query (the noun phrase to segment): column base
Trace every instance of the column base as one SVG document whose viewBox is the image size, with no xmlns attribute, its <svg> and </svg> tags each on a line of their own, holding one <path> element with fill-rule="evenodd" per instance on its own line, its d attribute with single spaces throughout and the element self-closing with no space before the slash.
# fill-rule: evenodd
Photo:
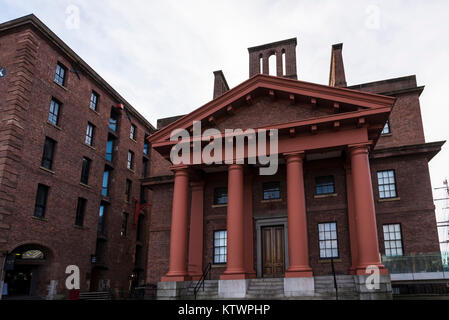
<svg viewBox="0 0 449 320">
<path fill-rule="evenodd" d="M 292 277 L 288 278 L 284 278 L 284 293 L 285 297 L 312 297 L 315 295 L 314 278 L 312 277 L 299 277 L 297 278 Z"/>
<path fill-rule="evenodd" d="M 191 280 L 191 276 L 187 275 L 188 274 L 182 275 L 171 275 L 167 274 L 161 278 L 161 282 L 178 282 L 189 281 Z"/>
<path fill-rule="evenodd" d="M 311 268 L 288 268 L 286 272 L 285 273 L 285 278 L 294 278 L 309 277 L 313 277 L 313 273 Z"/>
<path fill-rule="evenodd" d="M 246 279 L 255 278 L 255 274 L 253 278 L 250 274 L 245 273 L 227 274 L 225 273 L 220 276 L 220 280 L 242 280 Z"/>
<path fill-rule="evenodd" d="M 218 285 L 218 292 L 219 298 L 225 299 L 229 299 L 244 298 L 246 297 L 249 280 L 243 279 L 236 279 L 224 280 L 220 278 Z"/>
</svg>

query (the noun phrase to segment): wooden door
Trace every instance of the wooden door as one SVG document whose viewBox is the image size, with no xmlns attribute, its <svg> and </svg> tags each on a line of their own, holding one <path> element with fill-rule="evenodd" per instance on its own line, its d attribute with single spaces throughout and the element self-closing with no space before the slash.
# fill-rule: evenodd
<svg viewBox="0 0 449 320">
<path fill-rule="evenodd" d="M 270 226 L 268 227 L 262 227 L 262 267 L 263 277 L 267 277 L 271 278 L 278 277 L 283 277 L 285 269 L 284 240 L 284 226 Z"/>
</svg>

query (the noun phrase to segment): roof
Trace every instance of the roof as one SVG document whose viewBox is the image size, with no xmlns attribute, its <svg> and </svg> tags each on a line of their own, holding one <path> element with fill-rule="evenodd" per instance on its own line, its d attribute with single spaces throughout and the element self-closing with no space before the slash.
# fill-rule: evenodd
<svg viewBox="0 0 449 320">
<path fill-rule="evenodd" d="M 129 112 L 135 117 L 141 121 L 152 130 L 156 130 L 152 124 L 147 120 L 128 102 L 114 89 L 79 56 L 63 41 L 40 20 L 33 14 L 32 14 L 15 19 L 0 24 L 0 34 L 6 31 L 12 30 L 16 28 L 29 25 L 39 32 L 53 44 L 57 47 L 71 60 L 80 67 L 81 71 L 82 71 L 96 82 L 102 88 L 115 99 L 116 99 L 118 103 L 122 103 Z"/>
</svg>

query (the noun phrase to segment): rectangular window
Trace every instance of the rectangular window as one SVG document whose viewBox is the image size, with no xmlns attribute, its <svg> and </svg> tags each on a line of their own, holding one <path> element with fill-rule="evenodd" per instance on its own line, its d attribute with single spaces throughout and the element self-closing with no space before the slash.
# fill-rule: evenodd
<svg viewBox="0 0 449 320">
<path fill-rule="evenodd" d="M 102 182 L 102 196 L 106 197 L 109 195 L 109 191 L 108 189 L 109 185 L 109 181 L 110 171 L 105 169 Z"/>
<path fill-rule="evenodd" d="M 385 256 L 399 256 L 403 255 L 403 251 L 401 231 L 401 224 L 388 224 L 383 226 L 384 243 L 385 249 Z"/>
<path fill-rule="evenodd" d="M 75 221 L 75 225 L 79 226 L 83 226 L 85 211 L 87 200 L 83 198 L 78 198 L 77 208 Z"/>
<path fill-rule="evenodd" d="M 132 186 L 132 181 L 128 179 L 126 180 L 125 195 L 125 199 L 128 203 L 130 201 Z"/>
<path fill-rule="evenodd" d="M 280 199 L 280 183 L 278 182 L 265 182 L 267 183 L 263 183 L 263 200 L 278 199 Z"/>
<path fill-rule="evenodd" d="M 94 136 L 95 126 L 90 123 L 87 124 L 86 134 L 85 143 L 90 146 L 93 146 L 93 142 Z"/>
<path fill-rule="evenodd" d="M 114 140 L 115 139 L 109 138 L 108 138 L 106 150 L 106 159 L 107 161 L 112 162 L 113 158 Z"/>
<path fill-rule="evenodd" d="M 134 164 L 134 153 L 132 151 L 128 151 L 127 166 L 127 168 L 133 170 Z"/>
<path fill-rule="evenodd" d="M 98 226 L 98 234 L 99 234 L 103 235 L 105 232 L 105 224 L 106 206 L 105 204 L 101 204 L 99 209 Z"/>
<path fill-rule="evenodd" d="M 143 233 L 144 217 L 144 215 L 143 214 L 139 214 L 137 222 L 136 237 L 136 239 L 137 241 L 141 241 L 143 237 L 142 238 Z"/>
<path fill-rule="evenodd" d="M 381 133 L 383 135 L 391 133 L 390 128 L 389 120 L 387 120 L 383 129 Z"/>
<path fill-rule="evenodd" d="M 337 225 L 335 221 L 330 223 L 322 223 L 318 224 L 319 237 L 320 259 L 335 258 L 339 257 L 338 247 L 337 230 Z"/>
<path fill-rule="evenodd" d="M 90 101 L 90 108 L 95 111 L 97 111 L 98 101 L 99 96 L 98 95 L 96 92 L 92 91 Z"/>
<path fill-rule="evenodd" d="M 378 181 L 379 197 L 382 199 L 393 198 L 397 197 L 396 185 L 395 178 L 395 174 L 394 170 L 386 170 L 382 171 L 378 171 L 377 174 Z"/>
<path fill-rule="evenodd" d="M 123 213 L 122 216 L 121 232 L 121 236 L 124 237 L 126 236 L 127 232 L 128 218 L 129 214 L 127 213 Z"/>
<path fill-rule="evenodd" d="M 60 63 L 58 63 L 56 69 L 54 80 L 56 82 L 62 86 L 65 86 L 65 81 L 66 73 L 67 69 Z"/>
<path fill-rule="evenodd" d="M 131 124 L 130 131 L 130 138 L 134 140 L 136 140 L 136 130 L 137 130 L 136 126 Z"/>
<path fill-rule="evenodd" d="M 81 183 L 88 185 L 89 175 L 91 164 L 91 160 L 85 157 L 83 157 L 82 165 L 81 178 Z"/>
<path fill-rule="evenodd" d="M 316 185 L 316 195 L 331 194 L 335 193 L 335 189 L 334 178 L 333 176 L 324 176 L 320 177 L 316 177 L 315 179 Z"/>
<path fill-rule="evenodd" d="M 214 234 L 214 264 L 226 264 L 227 260 L 227 232 L 226 230 L 223 230 L 219 231 L 215 231 Z"/>
<path fill-rule="evenodd" d="M 228 191 L 226 187 L 221 187 L 219 188 L 215 188 L 214 191 L 214 205 L 218 205 L 227 204 L 228 202 Z"/>
<path fill-rule="evenodd" d="M 48 121 L 54 125 L 58 125 L 59 123 L 60 105 L 61 104 L 57 101 L 53 99 L 52 98 L 50 105 L 49 113 L 48 117 Z"/>
<path fill-rule="evenodd" d="M 118 122 L 118 118 L 117 114 L 113 111 L 111 111 L 111 113 L 109 123 L 109 127 L 113 132 L 117 132 Z"/>
<path fill-rule="evenodd" d="M 44 147 L 43 155 L 41 163 L 41 166 L 47 169 L 51 170 L 52 168 L 53 161 L 55 149 L 56 142 L 54 140 L 47 137 L 45 140 Z"/>
<path fill-rule="evenodd" d="M 149 163 L 148 159 L 143 158 L 145 159 L 143 159 L 142 171 L 142 175 L 144 178 L 148 176 L 148 163 Z"/>
<path fill-rule="evenodd" d="M 143 152 L 145 155 L 149 155 L 149 143 L 147 139 L 148 139 L 148 134 L 145 134 L 144 143 Z"/>
<path fill-rule="evenodd" d="M 48 194 L 49 191 L 49 187 L 41 184 L 39 184 L 36 196 L 35 206 L 34 215 L 35 217 L 44 218 L 45 216 L 46 207 Z"/>
</svg>

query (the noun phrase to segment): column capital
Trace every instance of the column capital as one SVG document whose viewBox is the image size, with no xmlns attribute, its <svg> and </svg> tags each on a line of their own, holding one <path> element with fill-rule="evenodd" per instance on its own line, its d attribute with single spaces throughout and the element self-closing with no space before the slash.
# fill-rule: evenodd
<svg viewBox="0 0 449 320">
<path fill-rule="evenodd" d="M 175 175 L 179 175 L 184 174 L 188 175 L 189 166 L 183 165 L 172 165 L 174 166 L 170 166 L 170 170 L 173 171 Z"/>
<path fill-rule="evenodd" d="M 369 141 L 367 142 L 355 144 L 351 144 L 347 146 L 350 153 L 353 154 L 364 153 L 368 153 L 370 148 L 372 147 L 372 141 Z"/>
<path fill-rule="evenodd" d="M 293 152 L 283 153 L 283 156 L 286 158 L 287 162 L 296 161 L 302 161 L 305 157 L 305 151 L 295 151 L 297 152 Z"/>
<path fill-rule="evenodd" d="M 206 181 L 202 180 L 200 181 L 192 181 L 190 182 L 190 186 L 192 190 L 200 190 L 204 188 L 205 182 Z"/>
<path fill-rule="evenodd" d="M 243 170 L 244 166 L 243 164 L 231 164 L 229 165 L 228 166 L 228 171 L 233 170 Z"/>
</svg>

